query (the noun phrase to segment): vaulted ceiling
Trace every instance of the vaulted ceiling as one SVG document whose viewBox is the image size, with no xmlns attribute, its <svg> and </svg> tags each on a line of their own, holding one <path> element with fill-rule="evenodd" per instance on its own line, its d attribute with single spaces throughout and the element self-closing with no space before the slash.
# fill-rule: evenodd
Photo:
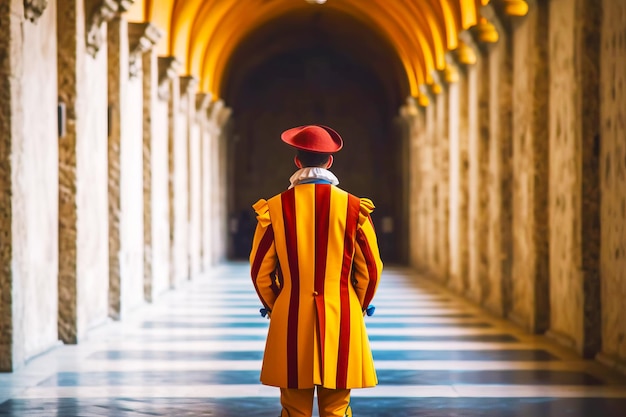
<svg viewBox="0 0 626 417">
<path fill-rule="evenodd" d="M 162 29 L 166 33 L 159 46 L 159 54 L 175 56 L 182 64 L 184 74 L 199 77 L 201 91 L 212 93 L 214 97 L 221 97 L 230 61 L 242 44 L 249 43 L 256 33 L 268 33 L 268 27 L 291 22 L 320 9 L 333 16 L 344 16 L 371 30 L 371 35 L 377 37 L 392 50 L 401 66 L 409 94 L 425 104 L 426 100 L 421 91 L 423 86 L 433 86 L 436 80 L 434 74 L 446 71 L 446 52 L 460 49 L 459 33 L 479 25 L 489 25 L 491 29 L 486 31 L 485 41 L 497 41 L 497 31 L 480 15 L 481 7 L 487 4 L 490 0 L 260 0 L 136 0 L 128 15 L 129 21 L 149 21 Z M 524 15 L 529 7 L 524 0 L 491 0 L 501 5 L 510 15 Z"/>
</svg>

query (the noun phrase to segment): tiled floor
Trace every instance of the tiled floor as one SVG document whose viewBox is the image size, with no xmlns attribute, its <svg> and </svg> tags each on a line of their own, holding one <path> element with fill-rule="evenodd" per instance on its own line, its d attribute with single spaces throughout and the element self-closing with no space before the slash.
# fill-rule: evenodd
<svg viewBox="0 0 626 417">
<path fill-rule="evenodd" d="M 13 374 L 0 374 L 0 416 L 82 417 L 165 416 L 274 417 L 280 414 L 277 389 L 260 385 L 258 379 L 268 322 L 257 313 L 260 306 L 248 277 L 248 265 L 240 263 L 227 265 L 175 292 L 169 293 L 154 305 L 143 307 L 123 323 L 111 323 L 93 332 L 79 346 L 62 346 L 32 361 L 27 367 Z M 626 417 L 626 379 L 609 371 L 593 361 L 585 361 L 541 337 L 531 336 L 483 313 L 463 301 L 402 269 L 386 268 L 376 300 L 376 314 L 366 319 L 381 385 L 373 389 L 353 391 L 353 408 L 355 417 L 439 417 L 448 416 L 471 417 Z"/>
</svg>

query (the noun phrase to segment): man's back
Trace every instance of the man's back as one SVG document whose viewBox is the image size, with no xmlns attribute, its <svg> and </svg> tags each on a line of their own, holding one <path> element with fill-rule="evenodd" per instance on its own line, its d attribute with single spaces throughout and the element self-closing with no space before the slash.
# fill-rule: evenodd
<svg viewBox="0 0 626 417">
<path fill-rule="evenodd" d="M 320 385 L 330 388 L 349 388 L 376 385 L 376 378 L 363 320 L 363 312 L 374 294 L 382 265 L 378 253 L 374 231 L 369 214 L 373 208 L 371 201 L 358 198 L 330 184 L 300 184 L 266 201 L 262 200 L 255 205 L 260 225 L 265 224 L 263 235 L 257 233 L 251 256 L 253 280 L 261 299 L 272 312 L 272 317 L 261 379 L 265 384 L 294 388 L 307 388 Z"/>
</svg>

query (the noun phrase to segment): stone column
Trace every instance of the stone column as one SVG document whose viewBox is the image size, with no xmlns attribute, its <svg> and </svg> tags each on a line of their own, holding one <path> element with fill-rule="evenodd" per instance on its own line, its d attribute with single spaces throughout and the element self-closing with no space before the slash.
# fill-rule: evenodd
<svg viewBox="0 0 626 417">
<path fill-rule="evenodd" d="M 493 5 L 482 7 L 482 13 L 498 32 L 498 41 L 489 47 L 487 58 L 489 86 L 489 127 L 488 172 L 486 178 L 488 190 L 488 262 L 487 280 L 484 287 L 483 298 L 484 305 L 495 314 L 504 315 L 511 302 L 512 224 L 512 85 L 512 40 L 503 24 L 505 16 L 498 15 Z"/>
<path fill-rule="evenodd" d="M 223 132 L 223 128 L 230 118 L 231 110 L 225 106 L 222 100 L 213 101 L 208 110 L 208 117 L 212 141 L 212 164 L 213 168 L 212 173 L 213 178 L 212 207 L 212 228 L 213 232 L 212 241 L 214 264 L 223 260 L 226 258 L 228 230 L 227 229 L 228 222 L 227 199 L 227 183 L 228 179 L 227 170 L 228 169 L 227 158 L 228 151 L 227 147 L 226 138 Z"/>
<path fill-rule="evenodd" d="M 180 271 L 181 271 L 180 279 L 190 280 L 194 277 L 192 269 L 192 261 L 196 261 L 195 246 L 195 241 L 191 241 L 195 231 L 192 231 L 192 166 L 191 143 L 197 144 L 199 133 L 195 122 L 196 102 L 196 95 L 198 84 L 198 79 L 192 76 L 181 76 L 180 81 L 180 104 L 179 115 L 181 122 L 179 126 L 183 127 L 177 141 L 175 152 L 177 176 L 178 176 L 180 217 L 178 218 L 180 226 L 177 231 L 179 238 Z M 193 155 L 194 160 L 197 155 Z"/>
<path fill-rule="evenodd" d="M 85 3 L 79 0 L 65 0 L 58 3 L 57 17 L 58 39 L 58 99 L 65 105 L 67 117 L 65 135 L 59 142 L 59 318 L 59 338 L 66 343 L 76 343 L 89 328 L 105 321 L 108 314 L 108 280 L 109 276 L 108 249 L 107 180 L 107 64 L 106 21 L 113 17 L 119 7 L 119 3 L 109 1 Z"/>
<path fill-rule="evenodd" d="M 602 143 L 601 147 L 602 199 L 601 211 L 602 221 L 601 271 L 602 277 L 602 353 L 598 359 L 617 367 L 626 374 L 626 320 L 626 306 L 623 301 L 626 290 L 626 125 L 626 63 L 624 58 L 626 51 L 626 3 L 603 0 L 603 13 L 601 61 L 601 131 Z"/>
<path fill-rule="evenodd" d="M 600 349 L 601 317 L 600 292 L 600 194 L 599 173 L 600 129 L 599 64 L 600 60 L 601 6 L 596 0 L 551 0 L 549 12 L 550 119 L 549 123 L 550 163 L 549 173 L 550 199 L 550 304 L 552 308 L 549 334 L 585 356 L 593 355 Z"/>
<path fill-rule="evenodd" d="M 468 286 L 469 262 L 468 221 L 468 169 L 469 165 L 468 156 L 468 95 L 467 66 L 475 63 L 476 57 L 472 49 L 461 42 L 455 51 L 447 55 L 449 69 L 456 73 L 456 82 L 450 83 L 448 91 L 449 131 L 450 144 L 449 149 L 449 175 L 450 187 L 449 208 L 450 276 L 448 286 L 458 293 L 464 293 Z"/>
<path fill-rule="evenodd" d="M 436 220 L 437 204 L 436 192 L 437 174 L 436 148 L 437 144 L 435 136 L 436 132 L 436 110 L 434 104 L 436 96 L 426 87 L 422 93 L 428 97 L 429 105 L 424 107 L 424 133 L 419 135 L 420 148 L 418 164 L 421 181 L 420 197 L 418 201 L 419 224 L 418 233 L 424 255 L 418 268 L 425 272 L 434 272 L 438 257 L 437 247 L 438 229 L 438 224 Z"/>
<path fill-rule="evenodd" d="M 548 124 L 549 120 L 548 25 L 548 3 L 538 2 L 529 12 L 527 17 L 518 23 L 513 33 L 513 194 L 512 198 L 513 210 L 513 254 L 510 307 L 508 313 L 512 320 L 532 332 L 543 333 L 548 327 L 550 310 L 549 299 L 549 257 L 548 190 L 549 140 Z"/>
<path fill-rule="evenodd" d="M 436 167 L 435 190 L 434 195 L 436 210 L 434 214 L 434 218 L 437 224 L 436 244 L 435 275 L 442 283 L 447 283 L 449 278 L 449 262 L 450 258 L 449 237 L 449 200 L 450 196 L 449 165 L 449 151 L 450 147 L 449 138 L 449 123 L 450 119 L 449 108 L 450 81 L 445 72 L 440 73 L 436 72 L 435 76 L 437 89 L 441 89 L 433 104 L 435 112 L 435 128 L 434 143 Z"/>
<path fill-rule="evenodd" d="M 201 264 L 201 253 L 202 249 L 201 236 L 201 210 L 202 206 L 201 195 L 201 146 L 203 117 L 202 113 L 205 113 L 207 107 L 201 108 L 209 104 L 207 96 L 199 97 L 195 90 L 198 84 L 198 80 L 194 78 L 190 78 L 194 84 L 190 92 L 189 121 L 189 133 L 187 145 L 188 163 L 188 217 L 189 277 L 191 279 L 198 277 L 202 269 Z"/>
<path fill-rule="evenodd" d="M 158 67 L 158 101 L 155 108 L 157 115 L 154 121 L 154 129 L 152 137 L 152 188 L 154 212 L 153 232 L 153 261 L 155 262 L 153 295 L 159 287 L 159 292 L 168 288 L 173 288 L 175 283 L 173 250 L 174 246 L 174 190 L 173 171 L 174 173 L 173 139 L 177 124 L 177 118 L 173 117 L 179 101 L 178 84 L 178 70 L 181 63 L 174 57 L 158 57 L 156 66 Z"/>
<path fill-rule="evenodd" d="M 210 256 L 212 243 L 210 232 L 211 217 L 210 208 L 212 203 L 210 198 L 211 188 L 210 164 L 211 140 L 211 135 L 208 117 L 208 109 L 211 103 L 212 96 L 208 93 L 201 93 L 196 96 L 197 121 L 200 127 L 199 172 L 200 177 L 199 182 L 199 223 L 198 227 L 199 231 L 200 251 L 200 269 L 204 272 L 210 269 L 212 264 Z"/>
<path fill-rule="evenodd" d="M 158 77 L 157 54 L 155 46 L 163 34 L 157 27 L 149 23 L 128 23 L 129 45 L 129 69 L 131 78 L 140 77 L 142 82 L 143 120 L 142 126 L 143 138 L 143 242 L 144 298 L 149 302 L 153 301 L 154 296 L 163 290 L 163 286 L 157 283 L 155 289 L 153 269 L 154 260 L 153 245 L 153 200 L 152 185 L 153 181 L 152 170 L 153 166 L 152 155 L 152 142 L 156 134 L 158 97 Z"/>
<path fill-rule="evenodd" d="M 468 68 L 467 72 L 468 92 L 468 158 L 469 162 L 468 177 L 468 226 L 469 260 L 467 296 L 478 303 L 484 299 L 484 291 L 487 280 L 488 264 L 488 188 L 487 184 L 489 139 L 489 109 L 488 105 L 489 83 L 487 62 L 482 50 L 478 48 L 477 40 L 468 32 L 464 32 L 465 43 L 474 50 L 476 57 L 476 63 Z"/>
<path fill-rule="evenodd" d="M 408 238 L 408 243 L 409 247 L 408 252 L 409 264 L 414 267 L 418 267 L 421 263 L 422 249 L 422 243 L 420 234 L 419 209 L 421 186 L 421 178 L 419 174 L 419 157 L 420 149 L 419 137 L 423 129 L 423 115 L 417 105 L 413 98 L 408 98 L 406 104 L 401 107 L 401 115 L 405 121 L 408 139 L 408 196 L 409 203 L 408 218 L 408 225 L 409 229 Z"/>
<path fill-rule="evenodd" d="M 57 209 L 58 187 L 57 125 L 56 120 L 57 89 L 56 1 L 44 4 L 12 0 L 0 3 L 0 327 L 0 371 L 13 371 L 22 366 L 26 360 L 53 346 L 57 341 L 57 327 L 58 213 Z"/>
<path fill-rule="evenodd" d="M 176 207 L 177 198 L 179 193 L 176 186 L 177 182 L 175 156 L 175 152 L 177 140 L 180 134 L 181 127 L 179 127 L 181 123 L 179 115 L 180 99 L 180 88 L 179 79 L 177 74 L 180 67 L 180 62 L 174 57 L 160 57 L 159 60 L 160 97 L 166 97 L 168 105 L 168 144 L 167 148 L 168 158 L 168 197 L 169 205 L 168 209 L 169 217 L 169 235 L 170 245 L 169 252 L 170 256 L 169 267 L 170 274 L 169 281 L 170 288 L 175 288 L 179 282 L 180 266 L 177 261 L 178 257 L 177 243 L 180 239 L 177 235 L 177 217 L 180 217 L 180 209 Z"/>
</svg>

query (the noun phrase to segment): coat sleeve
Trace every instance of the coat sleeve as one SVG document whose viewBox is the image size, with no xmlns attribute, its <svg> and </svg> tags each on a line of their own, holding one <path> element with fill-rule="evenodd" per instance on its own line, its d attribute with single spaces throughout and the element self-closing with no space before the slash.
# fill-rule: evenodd
<svg viewBox="0 0 626 417">
<path fill-rule="evenodd" d="M 263 305 L 271 312 L 273 308 L 278 292 L 276 271 L 278 266 L 277 257 L 274 239 L 274 233 L 271 222 L 268 204 L 266 200 L 259 200 L 253 207 L 257 214 L 257 224 L 253 240 L 252 249 L 250 255 L 251 277 L 258 296 Z"/>
<path fill-rule="evenodd" d="M 361 199 L 359 221 L 356 234 L 355 251 L 353 267 L 353 284 L 362 308 L 364 310 L 368 307 L 374 296 L 378 286 L 383 266 L 379 251 L 376 234 L 374 228 L 370 215 L 374 208 L 373 203 L 368 199 Z"/>
</svg>

